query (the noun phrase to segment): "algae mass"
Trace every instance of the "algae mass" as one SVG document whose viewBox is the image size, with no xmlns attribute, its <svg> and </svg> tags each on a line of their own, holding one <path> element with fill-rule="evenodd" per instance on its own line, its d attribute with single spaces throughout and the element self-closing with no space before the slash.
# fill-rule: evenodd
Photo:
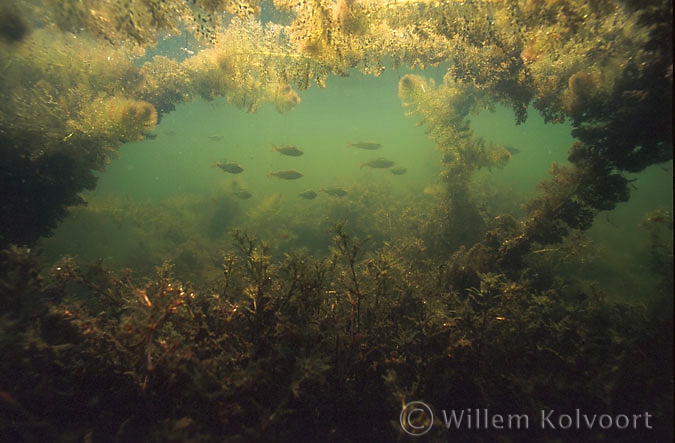
<svg viewBox="0 0 675 443">
<path fill-rule="evenodd" d="M 338 441 L 400 441 L 425 432 L 427 441 L 671 441 L 673 432 L 672 0 L 404 0 L 195 0 L 33 0 L 5 2 L 0 9 L 0 353 L 0 441 Z M 486 416 L 529 418 L 530 427 L 475 426 Z M 454 412 L 475 420 L 472 426 L 442 420 Z M 550 417 L 551 426 L 538 426 L 540 417 Z M 420 406 L 405 419 L 408 404 Z"/>
</svg>

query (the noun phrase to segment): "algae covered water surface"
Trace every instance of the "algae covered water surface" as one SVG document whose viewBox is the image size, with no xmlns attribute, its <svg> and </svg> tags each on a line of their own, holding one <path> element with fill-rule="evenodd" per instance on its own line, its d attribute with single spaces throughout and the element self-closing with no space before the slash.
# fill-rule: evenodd
<svg viewBox="0 0 675 443">
<path fill-rule="evenodd" d="M 407 441 L 663 441 L 672 436 L 672 2 L 556 1 L 390 2 L 350 0 L 294 2 L 278 1 L 55 2 L 38 1 L 10 3 L 0 9 L 0 150 L 1 210 L 0 324 L 0 441 Z"/>
</svg>

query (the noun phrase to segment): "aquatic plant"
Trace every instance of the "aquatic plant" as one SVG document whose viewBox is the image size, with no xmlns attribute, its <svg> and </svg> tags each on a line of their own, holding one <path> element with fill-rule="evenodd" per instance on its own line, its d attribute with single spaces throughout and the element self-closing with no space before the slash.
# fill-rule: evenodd
<svg viewBox="0 0 675 443">
<path fill-rule="evenodd" d="M 484 223 L 470 198 L 469 181 L 473 172 L 483 167 L 492 168 L 503 168 L 511 156 L 505 147 L 490 143 L 475 135 L 470 128 L 468 117 L 490 107 L 485 94 L 470 84 L 454 81 L 448 72 L 441 86 L 436 87 L 433 80 L 428 81 L 418 76 L 408 74 L 399 80 L 399 96 L 410 115 L 421 114 L 422 120 L 418 123 L 428 125 L 427 133 L 433 138 L 442 154 L 443 169 L 441 176 L 447 187 L 446 196 L 448 201 L 444 209 L 444 246 L 449 252 L 463 244 L 472 244 L 480 240 L 483 234 Z"/>
<path fill-rule="evenodd" d="M 335 225 L 334 234 L 335 254 L 342 258 L 346 263 L 348 271 L 348 277 L 345 282 L 346 290 L 346 297 L 350 307 L 350 330 L 352 334 L 356 334 L 360 329 L 361 325 L 360 321 L 361 315 L 361 302 L 363 295 L 359 285 L 359 279 L 356 268 L 359 256 L 362 252 L 363 247 L 358 239 L 351 236 L 345 229 L 346 221 L 344 222 L 339 222 Z"/>
<path fill-rule="evenodd" d="M 394 438 L 402 431 L 388 424 L 406 398 L 421 398 L 436 406 L 450 395 L 457 407 L 476 405 L 502 410 L 518 406 L 519 412 L 535 414 L 544 406 L 569 407 L 581 405 L 598 413 L 630 409 L 623 398 L 653 413 L 656 427 L 642 436 L 667 434 L 669 373 L 661 361 L 670 314 L 610 303 L 600 292 L 583 292 L 530 277 L 514 279 L 504 274 L 477 272 L 477 282 L 461 285 L 450 269 L 406 258 L 395 246 L 355 254 L 351 236 L 343 224 L 337 234 L 336 252 L 347 256 L 320 259 L 295 252 L 276 262 L 265 255 L 263 242 L 243 232 L 234 232 L 234 251 L 224 257 L 221 278 L 201 293 L 176 279 L 172 265 L 159 266 L 154 277 L 139 279 L 131 272 L 111 272 L 99 264 L 81 269 L 68 257 L 46 270 L 25 250 L 7 249 L 2 266 L 2 300 L 6 310 L 0 322 L 0 348 L 7 357 L 0 365 L 12 385 L 3 385 L 3 402 L 14 404 L 10 419 L 2 416 L 2 437 L 54 439 L 63 433 L 99 438 L 106 433 L 125 439 L 155 439 L 220 440 L 224 432 L 231 438 L 280 438 L 291 435 L 335 435 L 341 439 L 365 434 Z M 361 318 L 357 324 L 355 306 L 345 295 L 356 281 L 361 295 Z M 634 355 L 649 363 L 635 366 Z M 645 387 L 646 369 L 652 371 Z"/>
<path fill-rule="evenodd" d="M 606 430 L 560 437 L 571 441 L 667 439 L 672 433 L 672 356 L 664 350 L 672 350 L 672 257 L 662 231 L 672 231 L 672 216 L 653 213 L 644 223 L 652 239 L 652 265 L 663 278 L 662 290 L 670 300 L 650 309 L 613 303 L 593 284 L 556 276 L 556 265 L 577 255 L 596 215 L 630 198 L 627 174 L 672 159 L 672 1 L 489 0 L 460 2 L 327 0 L 275 1 L 274 19 L 263 23 L 257 1 L 49 1 L 14 5 L 0 10 L 0 102 L 0 244 L 4 249 L 0 266 L 0 374 L 0 441 L 104 440 L 155 441 L 244 441 L 304 439 L 346 441 L 405 438 L 395 420 L 407 399 L 422 399 L 437 407 L 483 407 L 534 414 L 550 405 L 569 410 L 585 406 L 599 414 L 648 409 L 655 417 L 655 430 Z M 93 171 L 102 171 L 123 143 L 145 138 L 164 114 L 193 98 L 219 99 L 250 113 L 268 104 L 285 113 L 302 103 L 298 92 L 314 84 L 323 88 L 329 75 L 347 75 L 353 70 L 378 76 L 386 66 L 412 68 L 448 65 L 442 83 L 411 73 L 399 79 L 399 96 L 409 115 L 418 117 L 442 154 L 442 189 L 431 202 L 414 205 L 387 196 L 387 189 L 355 183 L 347 199 L 327 201 L 322 210 L 283 215 L 284 194 L 272 194 L 244 211 L 231 196 L 177 197 L 160 210 L 91 198 L 90 216 L 123 226 L 148 241 L 134 249 L 143 264 L 132 270 L 110 270 L 99 261 L 87 267 L 66 256 L 46 270 L 31 249 L 8 244 L 33 244 L 84 199 L 78 193 L 96 186 Z M 569 120 L 574 127 L 568 165 L 555 164 L 521 217 L 479 209 L 480 192 L 472 180 L 477 170 L 503 167 L 511 157 L 507 149 L 474 135 L 468 117 L 500 105 L 510 106 L 518 123 L 524 121 L 530 104 L 550 122 Z M 177 60 L 158 55 L 137 67 L 138 57 L 165 32 L 190 34 L 204 43 L 202 50 Z M 242 214 L 250 231 L 234 230 L 230 247 L 225 234 Z M 539 254 L 551 254 L 551 261 L 533 264 Z M 314 247 L 311 253 L 293 250 L 292 245 Z M 533 429 L 532 440 L 551 438 Z M 522 435 L 505 433 L 497 437 L 515 440 Z M 145 268 L 164 262 L 153 274 Z"/>
<path fill-rule="evenodd" d="M 278 0 L 274 5 L 292 20 L 288 25 L 256 20 L 258 3 L 232 1 L 164 2 L 160 5 L 141 1 L 115 3 L 92 1 L 77 3 L 46 1 L 44 15 L 33 5 L 11 10 L 16 20 L 53 21 L 58 29 L 43 26 L 9 46 L 3 46 L 3 89 L 12 91 L 12 100 L 3 99 L 1 122 L 9 142 L 34 157 L 65 151 L 79 173 L 74 187 L 63 186 L 58 210 L 41 218 L 44 225 L 25 237 L 28 242 L 47 232 L 76 200 L 72 194 L 92 186 L 87 169 L 101 170 L 122 142 L 141 138 L 164 113 L 198 96 L 208 99 L 223 96 L 231 103 L 252 113 L 265 103 L 273 103 L 280 112 L 287 112 L 301 102 L 293 87 L 302 90 L 315 83 L 322 87 L 328 74 L 347 75 L 351 68 L 376 76 L 386 65 L 415 67 L 451 62 L 443 85 L 439 87 L 405 76 L 399 93 L 408 108 L 421 116 L 445 154 L 446 178 L 459 177 L 449 188 L 459 190 L 473 168 L 502 166 L 509 157 L 504 149 L 472 139 L 463 120 L 467 113 L 483 110 L 498 102 L 511 106 L 520 122 L 530 101 L 551 121 L 569 116 L 577 122 L 576 134 L 584 143 L 574 149 L 572 160 L 597 146 L 605 109 L 626 109 L 605 132 L 616 135 L 631 124 L 644 128 L 638 136 L 612 138 L 602 154 L 612 145 L 618 167 L 633 171 L 673 157 L 663 147 L 672 136 L 655 137 L 661 124 L 665 128 L 670 101 L 659 92 L 673 88 L 666 72 L 673 56 L 654 42 L 669 41 L 662 11 L 668 10 L 668 2 L 639 9 L 630 4 L 624 9 L 614 2 L 510 2 L 494 1 L 425 3 L 415 2 L 307 1 L 300 5 Z M 205 49 L 179 62 L 158 55 L 138 70 L 129 60 L 156 41 L 159 32 L 176 32 L 181 26 L 211 44 Z M 582 196 L 593 207 L 598 207 L 598 200 L 623 200 L 622 183 L 616 174 L 591 182 L 595 170 L 584 178 L 600 197 Z M 643 47 L 641 62 L 622 63 Z M 228 21 L 216 13 L 223 9 L 237 16 Z M 638 85 L 641 75 L 646 82 L 659 77 L 661 83 Z M 648 98 L 623 92 L 649 90 Z"/>
<path fill-rule="evenodd" d="M 660 289 L 663 294 L 671 294 L 673 291 L 673 258 L 673 238 L 672 234 L 673 230 L 673 223 L 672 212 L 664 208 L 660 208 L 646 215 L 639 226 L 648 233 L 650 244 L 650 266 L 660 278 Z"/>
</svg>

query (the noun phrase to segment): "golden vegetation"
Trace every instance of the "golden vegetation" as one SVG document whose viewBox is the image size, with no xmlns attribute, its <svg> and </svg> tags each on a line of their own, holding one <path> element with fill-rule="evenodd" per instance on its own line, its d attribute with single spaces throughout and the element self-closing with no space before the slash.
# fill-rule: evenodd
<svg viewBox="0 0 675 443">
<path fill-rule="evenodd" d="M 128 142 L 142 139 L 142 134 L 151 131 L 157 123 L 157 112 L 152 104 L 146 102 L 117 97 L 111 97 L 96 100 L 83 109 L 81 121 L 73 122 L 69 129 L 73 132 L 78 131 L 85 136 L 102 136 L 112 141 Z"/>
<path fill-rule="evenodd" d="M 510 157 L 504 148 L 487 144 L 472 134 L 466 117 L 499 103 L 512 107 L 517 121 L 523 121 L 530 103 L 552 122 L 568 118 L 580 126 L 588 115 L 602 115 L 609 102 L 627 100 L 628 95 L 612 97 L 612 90 L 625 87 L 621 81 L 634 54 L 652 54 L 637 50 L 663 31 L 648 26 L 649 16 L 631 12 L 613 1 L 583 2 L 568 0 L 543 0 L 451 2 L 350 0 L 275 0 L 276 16 L 265 23 L 256 18 L 260 10 L 257 2 L 222 0 L 148 2 L 139 0 L 65 2 L 52 0 L 5 10 L 4 17 L 17 25 L 43 21 L 46 25 L 30 33 L 22 32 L 13 44 L 0 46 L 3 89 L 9 92 L 0 97 L 0 123 L 5 134 L 16 139 L 33 160 L 53 152 L 66 152 L 86 169 L 102 169 L 121 143 L 141 139 L 162 115 L 180 103 L 199 97 L 209 100 L 219 97 L 250 113 L 269 103 L 280 112 L 288 112 L 301 102 L 298 92 L 314 84 L 323 87 L 328 74 L 348 75 L 351 69 L 376 76 L 387 66 L 423 67 L 449 64 L 441 86 L 413 74 L 402 77 L 398 93 L 410 113 L 418 114 L 443 153 L 444 177 L 453 193 L 462 193 L 473 170 L 503 166 Z M 205 47 L 181 61 L 157 55 L 138 69 L 133 59 L 155 43 L 162 34 L 188 32 L 204 42 Z M 637 71 L 648 73 L 649 62 L 643 61 Z"/>
<path fill-rule="evenodd" d="M 391 441 L 406 437 L 392 422 L 406 399 L 421 398 L 438 407 L 449 398 L 505 410 L 517 404 L 534 416 L 546 407 L 573 411 L 569 398 L 597 408 L 597 414 L 623 412 L 627 402 L 658 417 L 654 433 L 634 435 L 630 429 L 601 429 L 583 436 L 591 440 L 651 439 L 672 436 L 672 362 L 664 362 L 664 351 L 672 347 L 672 213 L 666 209 L 647 215 L 643 222 L 652 242 L 652 269 L 665 280 L 660 292 L 666 309 L 645 310 L 606 302 L 599 290 L 559 279 L 554 266 L 578 256 L 587 246 L 579 234 L 590 227 L 596 214 L 628 199 L 628 180 L 622 173 L 672 159 L 672 1 L 485 0 L 479 1 L 276 0 L 274 20 L 261 22 L 258 3 L 239 0 L 154 1 L 136 0 L 47 0 L 0 11 L 0 18 L 16 28 L 0 34 L 0 175 L 4 199 L 0 214 L 0 242 L 34 244 L 95 184 L 95 176 L 122 143 L 143 138 L 164 114 L 186 100 L 221 98 L 250 113 L 269 103 L 285 113 L 300 103 L 298 91 L 354 69 L 377 76 L 386 66 L 412 68 L 448 65 L 442 82 L 407 73 L 399 81 L 399 96 L 409 115 L 418 117 L 442 154 L 441 185 L 429 185 L 427 197 L 413 207 L 392 195 L 384 184 L 353 183 L 346 198 L 306 201 L 276 193 L 243 205 L 228 192 L 205 196 L 177 196 L 156 206 L 92 198 L 91 206 L 75 215 L 83 226 L 93 219 L 119 228 L 107 245 L 114 246 L 122 236 L 139 241 L 127 260 L 137 271 L 108 272 L 100 263 L 81 269 L 67 256 L 47 270 L 39 265 L 32 249 L 11 246 L 0 253 L 0 346 L 6 356 L 0 367 L 12 383 L 0 390 L 0 427 L 11 440 L 223 441 L 278 441 L 298 436 L 307 440 L 358 441 L 373 435 Z M 531 103 L 549 122 L 571 118 L 577 140 L 570 150 L 569 165 L 553 164 L 535 199 L 525 202 L 522 220 L 508 214 L 487 214 L 473 175 L 477 169 L 503 167 L 510 158 L 508 150 L 474 135 L 468 118 L 499 103 L 510 106 L 521 123 Z M 166 32 L 191 32 L 207 46 L 182 60 L 156 56 L 138 68 L 136 57 Z M 99 231 L 82 229 L 72 238 L 106 244 Z M 270 242 L 233 228 L 243 217 L 248 227 Z M 322 205 L 312 211 L 282 210 L 309 203 Z M 318 249 L 316 257 L 297 251 L 302 247 Z M 447 439 L 447 430 L 438 428 L 432 438 Z M 196 280 L 199 290 L 175 277 Z M 153 275 L 149 267 L 169 259 Z"/>
</svg>

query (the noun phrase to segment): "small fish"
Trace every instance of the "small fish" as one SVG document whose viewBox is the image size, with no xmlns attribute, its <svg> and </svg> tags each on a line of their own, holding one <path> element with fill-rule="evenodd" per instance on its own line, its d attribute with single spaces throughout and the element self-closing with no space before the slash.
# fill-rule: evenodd
<svg viewBox="0 0 675 443">
<path fill-rule="evenodd" d="M 293 145 L 282 145 L 278 146 L 276 145 L 272 145 L 272 151 L 276 151 L 283 155 L 296 157 L 301 156 L 305 153 L 297 147 Z"/>
<path fill-rule="evenodd" d="M 243 168 L 237 163 L 233 162 L 229 162 L 225 161 L 221 162 L 215 162 L 214 160 L 213 167 L 217 167 L 221 169 L 222 171 L 234 174 L 238 174 L 242 172 L 243 172 Z"/>
<path fill-rule="evenodd" d="M 355 147 L 360 149 L 369 150 L 376 150 L 382 148 L 382 144 L 376 143 L 377 142 L 363 141 L 358 141 L 360 142 L 348 143 L 349 148 L 350 147 Z"/>
<path fill-rule="evenodd" d="M 163 135 L 164 134 L 168 136 L 172 136 L 170 137 L 176 136 L 177 133 L 174 131 L 168 130 L 170 131 L 163 131 Z"/>
<path fill-rule="evenodd" d="M 252 195 L 249 191 L 242 189 L 235 191 L 232 193 L 238 198 L 243 200 L 247 200 L 251 198 L 253 196 Z"/>
<path fill-rule="evenodd" d="M 303 174 L 298 171 L 294 170 L 283 170 L 281 171 L 273 172 L 267 174 L 268 178 L 271 176 L 278 177 L 276 178 L 287 180 L 294 180 L 303 177 Z"/>
<path fill-rule="evenodd" d="M 510 146 L 504 146 L 504 147 L 511 155 L 515 155 L 520 153 L 521 151 L 520 149 Z"/>
<path fill-rule="evenodd" d="M 220 141 L 224 139 L 224 136 L 219 134 L 214 134 L 207 136 L 208 139 L 214 141 Z"/>
<path fill-rule="evenodd" d="M 389 168 L 393 166 L 394 166 L 395 162 L 389 160 L 382 157 L 361 164 L 361 168 L 366 167 L 374 168 L 379 169 Z"/>
<path fill-rule="evenodd" d="M 321 191 L 331 196 L 338 197 L 342 197 L 346 195 L 347 195 L 347 191 L 339 187 L 332 187 L 334 188 L 322 189 L 321 190 Z"/>
<path fill-rule="evenodd" d="M 318 194 L 314 191 L 308 190 L 309 191 L 304 191 L 298 194 L 299 197 L 308 200 L 312 200 L 317 197 Z"/>
<path fill-rule="evenodd" d="M 395 167 L 391 169 L 391 173 L 394 175 L 402 175 L 406 173 L 407 172 L 407 168 L 398 166 L 400 167 Z"/>
</svg>

